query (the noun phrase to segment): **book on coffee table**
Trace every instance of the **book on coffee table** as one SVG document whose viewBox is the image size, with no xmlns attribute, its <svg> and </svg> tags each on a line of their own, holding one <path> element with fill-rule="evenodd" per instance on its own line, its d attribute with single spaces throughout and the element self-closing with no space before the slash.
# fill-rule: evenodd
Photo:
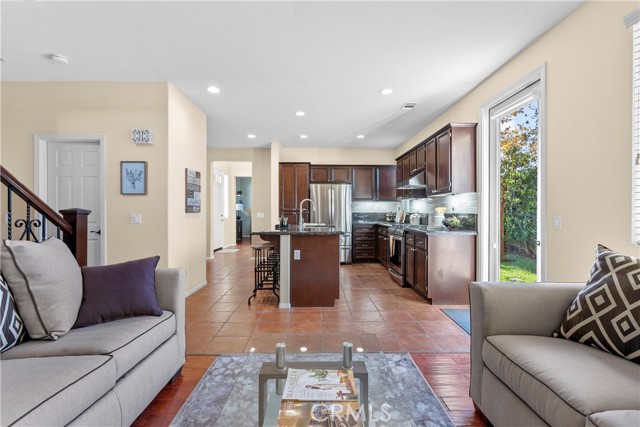
<svg viewBox="0 0 640 427">
<path fill-rule="evenodd" d="M 282 400 L 296 400 L 322 402 L 327 401 L 357 401 L 358 399 L 355 386 L 355 382 L 352 370 L 336 369 L 295 369 L 289 368 L 284 388 Z"/>
<path fill-rule="evenodd" d="M 278 416 L 278 427 L 304 427 L 308 426 L 329 427 L 363 427 L 364 411 L 359 412 L 359 405 L 357 401 L 344 401 L 322 402 L 291 400 L 282 400 Z"/>
</svg>

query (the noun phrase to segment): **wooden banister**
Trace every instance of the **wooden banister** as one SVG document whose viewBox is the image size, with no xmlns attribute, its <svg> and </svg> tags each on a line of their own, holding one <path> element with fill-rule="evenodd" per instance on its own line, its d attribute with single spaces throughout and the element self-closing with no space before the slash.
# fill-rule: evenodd
<svg viewBox="0 0 640 427">
<path fill-rule="evenodd" d="M 60 227 L 64 233 L 73 233 L 73 230 L 71 226 L 61 215 L 56 212 L 34 193 L 14 177 L 10 172 L 0 165 L 0 176 L 1 182 L 12 189 L 13 193 L 26 202 L 31 204 L 33 208 L 44 216 L 55 225 Z"/>
<path fill-rule="evenodd" d="M 89 210 L 76 208 L 60 210 L 61 215 L 56 212 L 34 193 L 13 176 L 10 172 L 0 165 L 0 181 L 9 189 L 9 200 L 8 205 L 9 221 L 11 221 L 11 196 L 15 194 L 27 203 L 27 220 L 19 220 L 15 223 L 19 226 L 24 225 L 25 231 L 24 235 L 28 241 L 33 236 L 37 240 L 31 228 L 32 224 L 39 223 L 33 227 L 42 226 L 42 238 L 46 238 L 46 221 L 51 222 L 58 230 L 58 238 L 61 230 L 63 240 L 74 255 L 80 267 L 87 265 L 87 257 L 88 215 L 92 212 Z M 31 207 L 45 218 L 41 225 L 38 221 L 30 221 Z M 11 238 L 11 222 L 9 227 L 9 238 Z"/>
</svg>

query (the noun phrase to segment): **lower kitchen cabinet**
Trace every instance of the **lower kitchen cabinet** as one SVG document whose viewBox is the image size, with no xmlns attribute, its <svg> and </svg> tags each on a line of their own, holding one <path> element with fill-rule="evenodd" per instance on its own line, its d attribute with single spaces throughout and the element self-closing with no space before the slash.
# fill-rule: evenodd
<svg viewBox="0 0 640 427">
<path fill-rule="evenodd" d="M 377 231 L 376 236 L 377 245 L 376 246 L 376 254 L 377 261 L 381 264 L 386 268 L 390 267 L 389 266 L 389 245 L 388 228 L 384 226 L 376 226 Z"/>
<path fill-rule="evenodd" d="M 421 295 L 431 300 L 433 305 L 464 305 L 469 304 L 468 295 L 468 287 L 469 283 L 476 280 L 476 268 L 475 255 L 476 236 L 468 234 L 458 234 L 454 233 L 422 235 L 409 232 L 405 237 L 405 282 Z"/>
<path fill-rule="evenodd" d="M 354 224 L 352 227 L 353 251 L 353 262 L 376 262 L 376 226 L 372 224 Z"/>
</svg>

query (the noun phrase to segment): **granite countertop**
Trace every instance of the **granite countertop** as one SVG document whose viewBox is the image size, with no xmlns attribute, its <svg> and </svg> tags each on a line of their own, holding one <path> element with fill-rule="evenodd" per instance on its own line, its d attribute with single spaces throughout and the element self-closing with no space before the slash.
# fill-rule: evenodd
<svg viewBox="0 0 640 427">
<path fill-rule="evenodd" d="M 307 236 L 338 236 L 344 234 L 343 232 L 339 230 L 334 227 L 311 227 L 307 229 L 302 230 L 296 225 L 289 225 L 288 229 L 284 230 L 269 230 L 253 232 L 252 231 L 251 235 L 256 235 L 277 236 L 284 235 Z"/>
</svg>

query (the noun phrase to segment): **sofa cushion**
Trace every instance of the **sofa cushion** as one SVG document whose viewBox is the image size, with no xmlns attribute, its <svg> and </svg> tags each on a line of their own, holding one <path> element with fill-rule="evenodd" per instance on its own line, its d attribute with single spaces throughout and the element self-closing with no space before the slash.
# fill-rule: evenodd
<svg viewBox="0 0 640 427">
<path fill-rule="evenodd" d="M 585 425 L 587 414 L 608 410 L 619 410 L 640 409 L 640 366 L 624 359 L 576 342 L 548 337 L 520 335 L 498 335 L 486 337 L 483 345 L 482 358 L 487 368 L 550 425 Z"/>
<path fill-rule="evenodd" d="M 83 294 L 82 301 L 74 328 L 82 327 L 128 317 L 147 315 L 159 316 L 163 313 L 159 306 L 155 288 L 155 269 L 159 260 L 159 256 L 104 266 L 82 267 L 83 283 Z"/>
<path fill-rule="evenodd" d="M 590 414 L 587 420 L 586 427 L 621 427 L 640 426 L 640 410 L 617 410 L 615 411 L 611 411 L 599 412 L 594 414 Z"/>
<path fill-rule="evenodd" d="M 2 376 L 0 380 L 2 399 L 1 425 L 59 426 L 68 424 L 86 409 L 116 385 L 115 364 L 110 356 L 83 356 L 79 357 L 55 357 L 2 360 Z"/>
<path fill-rule="evenodd" d="M 69 331 L 75 322 L 82 298 L 82 278 L 79 266 L 66 245 L 58 239 L 52 238 L 40 243 L 25 241 L 5 241 L 1 257 L 1 269 L 15 300 L 17 307 L 31 339 L 46 339 L 55 340 Z"/>
<path fill-rule="evenodd" d="M 164 342 L 176 333 L 176 326 L 175 315 L 165 310 L 161 316 L 145 316 L 123 319 L 82 328 L 72 330 L 65 336 L 54 342 L 30 341 L 15 347 L 1 355 L 2 360 L 34 357 L 66 356 L 83 355 L 112 355 L 115 361 L 117 378 L 122 376 Z"/>
<path fill-rule="evenodd" d="M 14 299 L 1 274 L 0 275 L 0 353 L 1 353 L 20 343 L 25 337 L 26 331 L 23 322 L 16 309 Z"/>
<path fill-rule="evenodd" d="M 589 279 L 585 287 L 581 290 L 567 310 L 564 318 L 553 336 L 565 338 L 584 343 L 628 359 L 640 364 L 640 261 L 633 257 L 615 253 L 602 245 L 596 245 L 596 259 L 591 270 Z"/>
</svg>

